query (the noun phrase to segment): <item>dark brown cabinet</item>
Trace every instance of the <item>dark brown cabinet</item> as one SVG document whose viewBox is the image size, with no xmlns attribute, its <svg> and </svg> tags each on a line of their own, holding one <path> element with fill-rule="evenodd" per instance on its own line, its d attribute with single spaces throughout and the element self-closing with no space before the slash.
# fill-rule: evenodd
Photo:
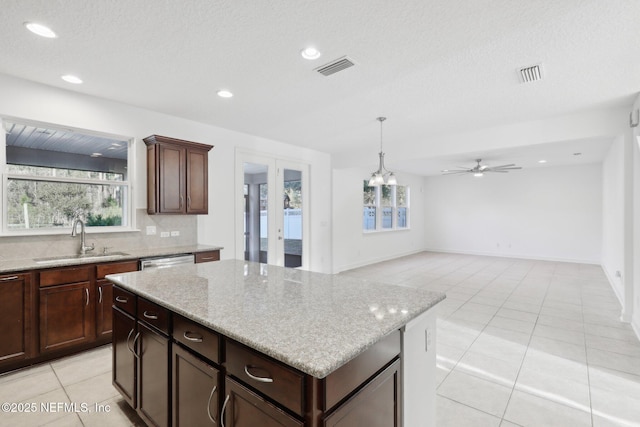
<svg viewBox="0 0 640 427">
<path fill-rule="evenodd" d="M 114 274 L 134 271 L 138 271 L 138 260 L 132 260 L 134 261 L 116 262 L 96 265 L 96 291 L 97 295 L 96 306 L 96 339 L 108 341 L 111 337 L 112 331 L 112 314 L 113 284 L 104 278 L 107 274 Z"/>
<path fill-rule="evenodd" d="M 149 214 L 208 214 L 208 153 L 213 147 L 209 145 L 156 135 L 152 135 L 143 139 L 147 145 L 147 210 Z"/>
<path fill-rule="evenodd" d="M 401 388 L 400 369 L 400 360 L 396 361 L 380 373 L 363 388 L 335 410 L 324 421 L 324 427 L 351 427 L 355 426 L 378 427 L 401 427 L 401 407 L 400 392 Z"/>
<path fill-rule="evenodd" d="M 137 368 L 136 364 L 137 354 L 135 351 L 136 342 L 139 337 L 136 330 L 136 321 L 134 317 L 114 307 L 113 312 L 112 360 L 112 378 L 114 387 L 119 391 L 127 403 L 133 408 L 137 408 L 137 378 L 136 374 Z"/>
<path fill-rule="evenodd" d="M 40 342 L 40 352 L 44 353 L 54 351 L 87 343 L 95 340 L 95 302 L 93 296 L 91 268 L 85 266 L 50 270 L 40 272 L 39 310 Z"/>
<path fill-rule="evenodd" d="M 211 251 L 199 252 L 195 253 L 195 263 L 200 263 L 217 261 L 220 260 L 220 251 L 218 250 L 213 250 L 215 251 Z"/>
<path fill-rule="evenodd" d="M 256 426 L 273 427 L 299 427 L 304 425 L 304 423 L 288 414 L 280 408 L 269 402 L 259 395 L 227 376 L 225 382 L 225 391 L 226 395 L 222 411 L 222 417 L 224 417 L 224 426 L 229 427 L 252 427 Z"/>
<path fill-rule="evenodd" d="M 219 403 L 221 391 L 220 372 L 215 367 L 192 354 L 178 345 L 172 345 L 172 418 L 174 427 L 181 427 L 215 425 L 219 425 Z"/>
<path fill-rule="evenodd" d="M 137 368 L 138 380 L 138 413 L 148 425 L 152 425 L 162 427 L 170 425 L 169 415 L 170 399 L 169 363 L 170 359 L 170 343 L 168 337 L 148 326 L 143 321 L 138 321 L 139 340 L 138 345 L 138 364 Z"/>
<path fill-rule="evenodd" d="M 33 344 L 31 335 L 32 321 L 32 288 L 29 273 L 0 275 L 0 326 L 3 335 L 0 341 L 0 366 L 13 362 L 23 360 L 31 356 Z"/>
</svg>

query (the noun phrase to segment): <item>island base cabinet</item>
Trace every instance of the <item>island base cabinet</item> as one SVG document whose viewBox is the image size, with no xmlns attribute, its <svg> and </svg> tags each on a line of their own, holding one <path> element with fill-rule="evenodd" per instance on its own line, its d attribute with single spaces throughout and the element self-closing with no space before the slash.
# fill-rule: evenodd
<svg viewBox="0 0 640 427">
<path fill-rule="evenodd" d="M 139 341 L 138 356 L 138 413 L 149 426 L 165 427 L 170 425 L 169 413 L 170 401 L 169 397 L 170 383 L 169 367 L 170 353 L 170 342 L 168 338 L 148 327 L 142 322 L 138 322 Z"/>
<path fill-rule="evenodd" d="M 400 360 L 395 361 L 362 389 L 334 411 L 324 420 L 324 427 L 402 427 L 401 416 L 401 389 Z"/>
<path fill-rule="evenodd" d="M 117 309 L 113 309 L 112 369 L 112 373 L 113 385 L 120 393 L 124 399 L 133 409 L 137 408 L 136 389 L 136 355 L 134 352 L 134 347 L 136 339 L 136 320 L 130 316 Z"/>
<path fill-rule="evenodd" d="M 257 426 L 266 427 L 300 427 L 304 425 L 303 423 L 272 404 L 253 392 L 226 376 L 225 383 L 225 389 L 226 395 L 222 410 L 222 415 L 225 427 L 253 427 Z"/>
<path fill-rule="evenodd" d="M 179 346 L 174 344 L 172 348 L 172 402 L 172 411 L 173 427 L 185 427 L 215 425 L 219 425 L 220 373 L 217 369 L 193 355 Z"/>
</svg>

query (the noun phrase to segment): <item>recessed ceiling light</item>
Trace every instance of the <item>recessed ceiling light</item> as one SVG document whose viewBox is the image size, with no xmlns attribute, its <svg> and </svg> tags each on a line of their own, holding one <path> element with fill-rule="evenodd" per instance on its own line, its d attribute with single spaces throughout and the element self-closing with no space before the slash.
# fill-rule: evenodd
<svg viewBox="0 0 640 427">
<path fill-rule="evenodd" d="M 483 173 L 481 172 L 477 173 L 474 173 L 474 177 L 482 177 L 483 175 Z"/>
<path fill-rule="evenodd" d="M 48 27 L 41 24 L 36 23 L 32 22 L 25 22 L 24 24 L 27 29 L 33 33 L 46 38 L 57 38 L 57 34 Z"/>
<path fill-rule="evenodd" d="M 444 170 L 441 170 L 441 172 L 447 172 L 450 170 L 446 169 L 442 169 Z"/>
<path fill-rule="evenodd" d="M 579 156 L 583 154 L 581 152 L 577 152 L 572 154 L 575 156 Z"/>
<path fill-rule="evenodd" d="M 76 84 L 82 84 L 83 82 L 79 77 L 72 75 L 64 75 L 60 77 L 65 81 L 69 83 Z"/>
<path fill-rule="evenodd" d="M 102 153 L 95 152 L 90 155 L 92 157 L 98 157 L 102 156 Z"/>
<path fill-rule="evenodd" d="M 309 60 L 313 60 L 317 59 L 321 56 L 321 52 L 319 52 L 316 48 L 312 47 L 307 47 L 301 51 L 301 56 L 305 59 Z"/>
<path fill-rule="evenodd" d="M 217 95 L 223 98 L 229 98 L 233 97 L 233 93 L 227 90 L 219 90 L 217 93 Z"/>
<path fill-rule="evenodd" d="M 547 163 L 547 161 L 545 160 L 539 160 L 538 163 L 543 164 L 543 163 Z"/>
</svg>

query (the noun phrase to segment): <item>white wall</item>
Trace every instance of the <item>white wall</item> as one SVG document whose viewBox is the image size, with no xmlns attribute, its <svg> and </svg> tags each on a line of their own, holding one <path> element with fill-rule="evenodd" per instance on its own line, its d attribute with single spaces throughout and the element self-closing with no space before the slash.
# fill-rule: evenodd
<svg viewBox="0 0 640 427">
<path fill-rule="evenodd" d="M 513 171 L 508 174 L 487 174 L 479 179 L 470 175 L 454 175 L 426 177 L 424 181 L 425 215 L 425 234 L 426 246 L 428 250 L 528 258 L 599 263 L 600 259 L 602 214 L 601 165 L 589 165 L 566 167 L 548 167 Z"/>
<path fill-rule="evenodd" d="M 620 136 L 614 140 L 602 164 L 603 176 L 603 200 L 602 204 L 603 224 L 602 266 L 620 302 L 624 304 L 624 288 L 621 276 L 616 277 L 616 272 L 622 273 L 624 269 L 625 250 L 624 213 L 625 206 L 624 201 L 625 194 L 624 175 L 624 137 Z"/>
<path fill-rule="evenodd" d="M 235 251 L 234 226 L 235 222 L 234 165 L 235 147 L 241 147 L 300 161 L 310 164 L 311 176 L 311 206 L 313 213 L 311 220 L 311 270 L 331 272 L 331 248 L 327 228 L 331 217 L 330 186 L 323 184 L 330 181 L 330 156 L 323 153 L 228 130 L 74 92 L 34 83 L 0 74 L 0 115 L 33 120 L 137 138 L 137 170 L 133 184 L 136 195 L 135 202 L 138 208 L 146 208 L 146 151 L 142 138 L 154 133 L 214 145 L 209 155 L 209 215 L 198 217 L 198 243 L 221 245 L 225 247 L 221 254 L 222 258 L 233 258 Z"/>
<path fill-rule="evenodd" d="M 408 174 L 397 174 L 399 184 L 410 186 L 410 230 L 404 230 L 367 233 L 363 233 L 362 228 L 363 193 L 363 180 L 369 178 L 371 171 L 353 168 L 354 169 L 334 169 L 332 186 L 333 192 L 333 260 L 334 272 L 338 272 L 353 268 L 418 252 L 424 249 L 424 224 L 422 220 L 424 213 L 424 200 L 421 193 L 422 177 Z"/>
<path fill-rule="evenodd" d="M 633 229 L 632 252 L 633 261 L 632 266 L 632 283 L 627 285 L 632 287 L 633 303 L 632 325 L 638 337 L 640 338 L 640 126 L 633 128 L 632 134 L 633 170 L 632 190 L 633 194 L 632 227 Z M 634 114 L 633 115 L 634 121 L 639 117 L 635 113 L 640 114 L 640 96 L 638 96 L 633 107 Z"/>
</svg>

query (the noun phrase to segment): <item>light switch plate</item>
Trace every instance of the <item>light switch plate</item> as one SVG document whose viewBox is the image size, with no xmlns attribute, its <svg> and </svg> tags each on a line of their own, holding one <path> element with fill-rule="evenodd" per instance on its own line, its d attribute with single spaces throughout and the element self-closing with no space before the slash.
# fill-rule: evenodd
<svg viewBox="0 0 640 427">
<path fill-rule="evenodd" d="M 146 229 L 146 234 L 149 235 L 155 235 L 156 233 L 156 226 L 147 226 Z"/>
<path fill-rule="evenodd" d="M 170 235 L 170 233 L 166 231 L 164 231 L 160 233 L 160 237 L 162 238 L 169 237 Z"/>
<path fill-rule="evenodd" d="M 175 237 L 180 235 L 180 232 L 178 231 L 171 231 L 171 237 Z"/>
</svg>

